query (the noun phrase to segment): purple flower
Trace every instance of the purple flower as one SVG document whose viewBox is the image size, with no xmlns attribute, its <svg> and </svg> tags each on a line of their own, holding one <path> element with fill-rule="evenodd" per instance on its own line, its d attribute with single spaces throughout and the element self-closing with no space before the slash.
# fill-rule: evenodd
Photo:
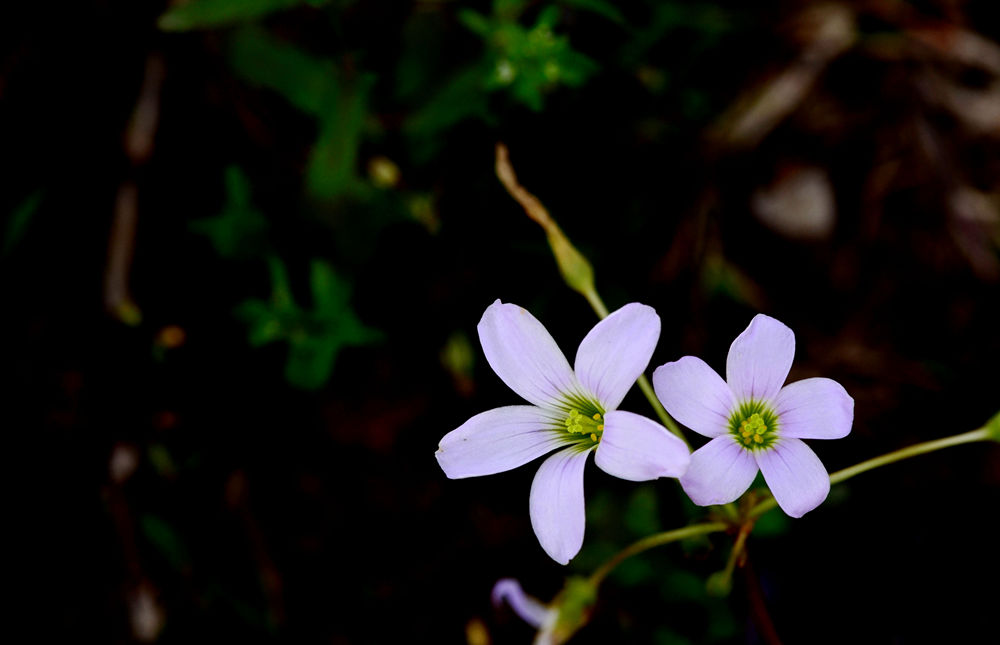
<svg viewBox="0 0 1000 645">
<path fill-rule="evenodd" d="M 545 636 L 542 642 L 550 642 L 549 635 L 552 631 L 558 618 L 558 610 L 543 603 L 536 598 L 526 594 L 517 580 L 512 578 L 504 578 L 497 581 L 493 588 L 491 595 L 494 606 L 499 607 L 505 600 L 518 616 Z"/>
<path fill-rule="evenodd" d="M 700 358 L 688 356 L 656 368 L 653 377 L 655 392 L 673 418 L 712 440 L 692 454 L 690 466 L 680 481 L 687 495 L 700 506 L 733 502 L 748 489 L 760 469 L 779 506 L 791 517 L 800 517 L 824 501 L 831 485 L 823 463 L 801 439 L 837 439 L 849 434 L 853 420 L 853 400 L 839 383 L 827 378 L 808 378 L 782 387 L 792 363 L 795 346 L 794 333 L 780 321 L 759 313 L 730 346 L 726 368 L 726 382 Z"/>
<path fill-rule="evenodd" d="M 689 463 L 690 453 L 682 441 L 648 418 L 615 409 L 647 365 L 659 336 L 660 319 L 652 308 L 636 303 L 628 304 L 598 323 L 579 344 L 574 370 L 542 324 L 523 308 L 497 301 L 488 307 L 477 329 L 489 365 L 508 386 L 532 405 L 506 406 L 480 413 L 443 437 L 435 457 L 447 476 L 452 479 L 492 474 L 513 469 L 555 449 L 562 448 L 542 463 L 533 481 L 528 504 L 532 525 L 543 549 L 556 561 L 566 565 L 582 546 L 585 525 L 583 473 L 588 454 L 596 450 L 595 463 L 606 472 L 623 479 L 641 481 L 682 474 Z"/>
<path fill-rule="evenodd" d="M 517 580 L 510 578 L 499 579 L 494 586 L 491 594 L 494 606 L 499 607 L 505 600 L 517 615 L 536 630 L 532 645 L 560 645 L 565 642 L 588 622 L 596 599 L 596 589 L 590 581 L 584 578 L 569 578 L 564 587 L 550 604 L 546 604 L 525 593 Z"/>
</svg>

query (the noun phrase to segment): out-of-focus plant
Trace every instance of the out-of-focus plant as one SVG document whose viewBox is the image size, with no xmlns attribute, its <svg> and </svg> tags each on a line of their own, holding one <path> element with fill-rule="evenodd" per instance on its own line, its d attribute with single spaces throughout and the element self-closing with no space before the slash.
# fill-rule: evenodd
<svg viewBox="0 0 1000 645">
<path fill-rule="evenodd" d="M 36 214 L 42 202 L 42 191 L 36 191 L 23 200 L 10 214 L 5 226 L 2 244 L 0 248 L 0 256 L 5 256 L 10 254 L 15 246 L 19 243 L 24 236 L 31 220 Z"/>
<path fill-rule="evenodd" d="M 488 46 L 482 68 L 490 71 L 484 80 L 484 87 L 488 90 L 506 89 L 514 99 L 537 111 L 543 108 L 545 94 L 562 85 L 577 88 L 597 69 L 596 63 L 571 47 L 568 36 L 557 35 L 555 31 L 561 12 L 558 6 L 550 5 L 543 8 L 531 27 L 522 26 L 521 20 L 528 3 L 521 0 L 494 0 L 492 16 L 485 16 L 471 9 L 463 10 L 459 15 L 464 25 L 481 37 Z M 619 15 L 603 3 L 593 3 L 598 9 L 603 8 L 606 14 Z"/>
<path fill-rule="evenodd" d="M 189 226 L 192 231 L 208 237 L 219 256 L 228 259 L 246 259 L 260 256 L 266 247 L 265 235 L 268 228 L 267 220 L 262 213 L 253 207 L 250 183 L 245 173 L 236 165 L 226 168 L 225 177 L 226 199 L 221 213 L 216 216 L 191 222 Z"/>
<path fill-rule="evenodd" d="M 158 23 L 160 28 L 166 31 L 183 31 L 224 26 L 234 23 L 258 19 L 273 13 L 304 5 L 319 7 L 325 4 L 329 4 L 331 0 L 192 0 L 178 4 L 171 8 L 161 16 Z"/>
<path fill-rule="evenodd" d="M 295 303 L 285 266 L 277 257 L 270 257 L 269 261 L 272 283 L 271 297 L 267 300 L 249 299 L 239 306 L 237 314 L 248 324 L 248 340 L 252 346 L 260 346 L 279 341 L 288 342 L 289 352 L 285 367 L 285 375 L 289 383 L 305 389 L 318 389 L 328 380 L 339 351 L 344 347 L 365 345 L 380 339 L 380 334 L 362 324 L 350 306 L 350 285 L 323 260 L 313 260 L 310 265 L 311 308 L 306 309 Z"/>
</svg>

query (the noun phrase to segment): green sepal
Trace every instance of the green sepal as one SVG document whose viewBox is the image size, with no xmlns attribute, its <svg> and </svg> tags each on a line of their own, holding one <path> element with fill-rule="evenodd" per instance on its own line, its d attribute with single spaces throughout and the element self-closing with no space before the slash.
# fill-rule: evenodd
<svg viewBox="0 0 1000 645">
<path fill-rule="evenodd" d="M 595 289 L 593 268 L 585 256 L 579 252 L 557 227 L 553 227 L 547 230 L 549 243 L 558 266 L 561 275 L 568 286 L 581 294 L 586 295 L 593 293 Z"/>
<path fill-rule="evenodd" d="M 1000 443 L 1000 411 L 987 422 L 986 427 L 989 438 Z"/>
<path fill-rule="evenodd" d="M 586 577 L 572 577 L 567 579 L 566 584 L 552 604 L 558 609 L 558 615 L 551 637 L 551 643 L 564 643 L 575 633 L 588 622 L 597 598 L 597 587 Z"/>
</svg>

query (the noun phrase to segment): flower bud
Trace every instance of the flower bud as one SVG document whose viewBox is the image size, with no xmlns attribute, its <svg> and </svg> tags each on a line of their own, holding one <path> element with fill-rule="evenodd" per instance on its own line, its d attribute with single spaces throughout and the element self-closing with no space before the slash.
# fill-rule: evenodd
<svg viewBox="0 0 1000 645">
<path fill-rule="evenodd" d="M 1000 411 L 987 422 L 986 427 L 989 438 L 1000 443 Z"/>
</svg>

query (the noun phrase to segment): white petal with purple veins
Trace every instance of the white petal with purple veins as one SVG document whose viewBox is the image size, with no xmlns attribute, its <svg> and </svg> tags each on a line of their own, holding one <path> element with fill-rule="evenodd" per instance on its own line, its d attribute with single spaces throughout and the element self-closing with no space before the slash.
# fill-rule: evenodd
<svg viewBox="0 0 1000 645">
<path fill-rule="evenodd" d="M 774 402 L 779 421 L 780 432 L 781 436 L 811 439 L 835 439 L 847 436 L 850 432 L 853 421 L 854 401 L 840 384 L 829 378 L 809 378 L 789 384 L 780 390 Z"/>
<path fill-rule="evenodd" d="M 517 615 L 534 628 L 539 629 L 549 620 L 554 610 L 546 606 L 535 598 L 530 596 L 525 593 L 517 580 L 512 578 L 505 578 L 497 581 L 493 588 L 491 595 L 494 606 L 498 606 L 505 600 Z"/>
<path fill-rule="evenodd" d="M 556 453 L 542 463 L 535 476 L 530 490 L 529 509 L 532 527 L 542 547 L 551 558 L 564 565 L 577 554 L 582 545 L 585 526 L 585 515 L 583 473 L 589 451 L 573 446 Z"/>
<path fill-rule="evenodd" d="M 752 320 L 749 326 L 735 339 L 730 348 L 726 367 L 727 381 L 733 392 L 739 400 L 755 399 L 759 401 L 770 401 L 777 395 L 787 377 L 793 360 L 795 347 L 794 333 L 780 321 L 759 313 Z"/>
<path fill-rule="evenodd" d="M 551 429 L 556 423 L 548 412 L 538 407 L 522 405 L 501 407 L 475 415 L 458 428 L 448 433 L 441 439 L 438 450 L 435 454 L 439 464 L 447 476 L 452 479 L 493 474 L 513 469 L 547 453 L 565 443 L 565 432 Z"/>
<path fill-rule="evenodd" d="M 830 481 L 827 471 L 815 453 L 801 440 L 792 438 L 782 438 L 771 448 L 757 453 L 757 461 L 766 482 L 778 504 L 787 515 L 798 518 L 815 508 L 825 500 L 830 490 Z"/>
<path fill-rule="evenodd" d="M 529 402 L 542 407 L 557 407 L 567 393 L 578 393 L 581 388 L 566 358 L 544 326 L 526 310 L 514 304 L 505 304 L 497 300 L 487 308 L 478 326 L 479 337 L 487 360 L 495 372 L 510 388 Z"/>
<path fill-rule="evenodd" d="M 703 506 L 728 503 L 734 501 L 747 490 L 758 472 L 758 467 L 752 455 L 737 444 L 733 436 L 726 435 L 715 438 L 691 454 L 691 461 L 686 473 L 679 479 L 683 489 L 695 504 Z"/>
<path fill-rule="evenodd" d="M 660 333 L 660 319 L 653 308 L 637 303 L 630 303 L 604 318 L 591 330 L 580 344 L 575 361 L 575 372 L 581 383 L 592 392 L 606 410 L 615 409 L 638 378 L 644 371 L 652 355 Z"/>
<path fill-rule="evenodd" d="M 701 359 L 691 356 L 687 356 L 659 367 L 653 372 L 653 385 L 658 398 L 671 416 L 684 425 L 703 436 L 714 437 L 724 434 L 728 431 L 728 418 L 737 405 L 731 389 L 721 377 Z"/>
<path fill-rule="evenodd" d="M 595 463 L 604 471 L 619 478 L 632 481 L 646 481 L 664 477 L 679 477 L 685 472 L 690 461 L 690 453 L 685 443 L 657 423 L 645 417 L 628 412 L 615 410 L 605 414 L 603 437 L 595 453 Z"/>
</svg>

